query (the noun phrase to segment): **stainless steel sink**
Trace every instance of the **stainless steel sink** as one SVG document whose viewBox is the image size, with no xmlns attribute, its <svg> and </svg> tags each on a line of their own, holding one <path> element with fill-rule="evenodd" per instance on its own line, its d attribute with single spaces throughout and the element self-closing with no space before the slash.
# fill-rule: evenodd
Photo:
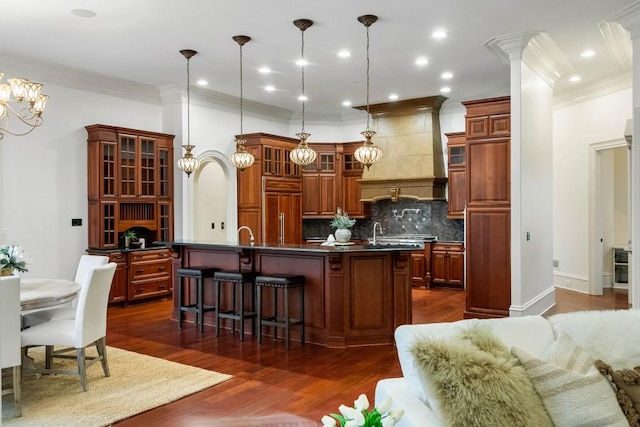
<svg viewBox="0 0 640 427">
<path fill-rule="evenodd" d="M 437 241 L 437 237 L 435 236 L 419 234 L 409 235 L 411 234 L 402 234 L 400 235 L 388 235 L 376 236 L 376 246 L 386 245 L 409 246 L 413 246 L 424 247 L 424 242 L 426 241 L 430 242 Z M 373 239 L 369 237 L 369 243 L 373 245 Z"/>
</svg>

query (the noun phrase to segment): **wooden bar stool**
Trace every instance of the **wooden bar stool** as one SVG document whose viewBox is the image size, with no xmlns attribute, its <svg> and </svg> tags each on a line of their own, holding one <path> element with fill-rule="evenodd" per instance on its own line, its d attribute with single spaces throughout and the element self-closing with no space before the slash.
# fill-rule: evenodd
<svg viewBox="0 0 640 427">
<path fill-rule="evenodd" d="M 203 289 L 204 279 L 213 277 L 218 268 L 194 266 L 196 267 L 180 268 L 177 270 L 178 280 L 178 295 L 179 317 L 179 328 L 181 330 L 184 312 L 191 312 L 195 313 L 195 323 L 200 326 L 200 331 L 204 332 L 204 313 L 210 311 L 215 311 L 215 305 L 204 305 Z M 185 280 L 194 279 L 195 283 L 195 289 L 196 299 L 194 303 L 185 304 L 184 297 Z M 188 282 L 185 284 L 188 286 Z"/>
<path fill-rule="evenodd" d="M 252 333 L 255 333 L 255 319 L 257 315 L 255 311 L 255 298 L 254 281 L 257 274 L 253 272 L 235 271 L 217 271 L 214 275 L 216 302 L 216 336 L 219 336 L 220 326 L 220 318 L 232 319 L 232 335 L 235 331 L 235 321 L 240 320 L 240 341 L 244 341 L 244 327 L 245 319 L 252 319 Z M 222 283 L 229 283 L 233 285 L 232 294 L 232 309 L 225 311 L 221 310 L 221 287 Z M 251 310 L 245 310 L 244 285 L 250 285 L 251 289 Z M 239 291 L 240 296 L 238 302 L 236 296 Z"/>
<path fill-rule="evenodd" d="M 277 328 L 282 326 L 285 330 L 285 346 L 288 351 L 290 344 L 290 326 L 301 324 L 301 345 L 305 345 L 305 321 L 304 298 L 304 288 L 306 284 L 306 276 L 282 274 L 283 275 L 260 275 L 255 278 L 257 306 L 257 315 L 259 324 L 258 343 L 261 344 L 262 340 L 262 325 L 274 326 L 274 340 L 277 340 Z M 273 288 L 273 316 L 269 317 L 262 317 L 262 290 L 264 287 Z M 300 297 L 300 319 L 290 318 L 289 303 L 289 289 L 298 288 Z M 278 289 L 284 289 L 284 310 L 283 317 L 278 319 Z"/>
</svg>

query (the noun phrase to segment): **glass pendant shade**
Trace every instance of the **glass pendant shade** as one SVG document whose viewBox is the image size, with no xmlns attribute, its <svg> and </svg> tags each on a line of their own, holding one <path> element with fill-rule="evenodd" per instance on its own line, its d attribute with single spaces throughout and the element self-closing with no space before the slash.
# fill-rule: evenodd
<svg viewBox="0 0 640 427">
<path fill-rule="evenodd" d="M 185 151 L 184 157 L 178 160 L 177 164 L 179 169 L 180 169 L 186 173 L 188 178 L 192 173 L 199 168 L 200 163 L 197 158 L 196 159 L 190 151 L 195 147 L 191 145 L 183 145 L 183 149 L 184 147 L 186 152 Z"/>
<path fill-rule="evenodd" d="M 239 170 L 242 171 L 247 168 L 254 164 L 255 158 L 251 153 L 247 152 L 245 144 L 246 141 L 242 139 L 236 139 L 236 151 L 231 155 L 230 160 L 231 164 Z"/>
<path fill-rule="evenodd" d="M 371 165 L 379 161 L 382 157 L 382 150 L 376 146 L 372 143 L 371 139 L 375 133 L 374 131 L 364 131 L 360 133 L 365 137 L 365 141 L 362 146 L 355 151 L 354 156 L 357 160 L 369 169 Z"/>
<path fill-rule="evenodd" d="M 296 148 L 290 152 L 290 157 L 291 161 L 299 165 L 303 166 L 308 165 L 316 161 L 317 156 L 316 152 L 308 146 L 306 139 L 311 135 L 307 133 L 299 133 L 295 135 L 300 138 L 300 142 Z"/>
</svg>

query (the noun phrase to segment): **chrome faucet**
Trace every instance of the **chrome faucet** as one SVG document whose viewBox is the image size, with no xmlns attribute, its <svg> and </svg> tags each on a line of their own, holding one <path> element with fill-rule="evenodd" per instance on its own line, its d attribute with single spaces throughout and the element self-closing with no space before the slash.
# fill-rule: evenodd
<svg viewBox="0 0 640 427">
<path fill-rule="evenodd" d="M 376 221 L 373 225 L 373 237 L 372 244 L 375 245 L 376 245 L 376 227 L 379 226 L 380 232 L 380 234 L 383 234 L 382 226 L 380 222 L 378 221 Z"/>
<path fill-rule="evenodd" d="M 246 226 L 240 226 L 237 231 L 239 236 L 240 231 L 243 229 L 244 229 L 248 230 L 250 237 L 250 241 L 253 246 L 254 240 L 254 235 L 250 227 Z"/>
</svg>

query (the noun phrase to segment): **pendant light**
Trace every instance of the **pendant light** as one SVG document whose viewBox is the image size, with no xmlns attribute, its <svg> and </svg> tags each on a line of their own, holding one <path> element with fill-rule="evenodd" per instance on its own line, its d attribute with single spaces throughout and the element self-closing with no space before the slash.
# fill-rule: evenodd
<svg viewBox="0 0 640 427">
<path fill-rule="evenodd" d="M 178 168 L 185 172 L 188 178 L 195 170 L 197 170 L 200 164 L 197 158 L 194 157 L 191 151 L 195 146 L 191 145 L 190 140 L 190 68 L 189 70 L 190 59 L 198 53 L 194 50 L 187 49 L 183 50 L 179 51 L 187 60 L 187 84 L 186 88 L 187 96 L 187 144 L 183 146 L 185 153 L 183 157 L 178 160 L 177 164 Z"/>
<path fill-rule="evenodd" d="M 246 142 L 243 137 L 243 59 L 242 50 L 244 45 L 252 39 L 248 36 L 242 35 L 238 35 L 231 38 L 239 45 L 240 55 L 240 135 L 236 139 L 236 150 L 230 158 L 230 162 L 239 170 L 242 171 L 250 166 L 255 162 L 255 158 L 251 153 L 247 152 L 245 144 Z"/>
<path fill-rule="evenodd" d="M 305 132 L 305 103 L 306 99 L 305 90 L 305 69 L 306 63 L 304 59 L 304 31 L 308 28 L 313 25 L 313 21 L 306 19 L 298 19 L 292 22 L 297 28 L 301 30 L 301 58 L 300 62 L 301 68 L 301 82 L 302 92 L 300 99 L 302 102 L 302 125 L 301 132 L 296 134 L 300 140 L 300 142 L 296 148 L 290 152 L 290 158 L 293 163 L 303 166 L 315 162 L 317 156 L 315 151 L 307 145 L 307 138 L 311 135 Z"/>
<path fill-rule="evenodd" d="M 363 15 L 357 18 L 366 28 L 366 88 L 367 126 L 365 131 L 361 132 L 365 139 L 364 144 L 355 151 L 354 156 L 357 160 L 369 169 L 371 165 L 379 161 L 382 157 L 382 150 L 373 144 L 371 139 L 376 133 L 370 129 L 369 97 L 370 95 L 370 79 L 369 75 L 370 71 L 369 44 L 370 44 L 369 31 L 370 26 L 377 21 L 378 17 L 374 15 Z"/>
</svg>

